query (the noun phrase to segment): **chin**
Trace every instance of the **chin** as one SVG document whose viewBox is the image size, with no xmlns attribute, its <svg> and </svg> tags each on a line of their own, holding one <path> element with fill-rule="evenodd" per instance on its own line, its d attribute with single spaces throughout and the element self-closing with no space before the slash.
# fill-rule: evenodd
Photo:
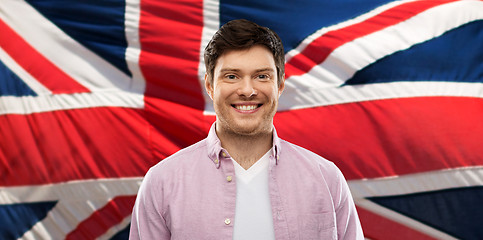
<svg viewBox="0 0 483 240">
<path fill-rule="evenodd" d="M 238 135 L 245 136 L 253 136 L 258 135 L 260 131 L 247 129 L 235 129 L 234 132 L 235 133 Z"/>
<path fill-rule="evenodd" d="M 240 135 L 249 136 L 253 136 L 265 133 L 271 133 L 272 128 L 271 124 L 270 126 L 261 126 L 261 124 L 255 124 L 257 125 L 249 126 L 237 126 L 233 128 L 232 128 L 234 132 Z"/>
</svg>

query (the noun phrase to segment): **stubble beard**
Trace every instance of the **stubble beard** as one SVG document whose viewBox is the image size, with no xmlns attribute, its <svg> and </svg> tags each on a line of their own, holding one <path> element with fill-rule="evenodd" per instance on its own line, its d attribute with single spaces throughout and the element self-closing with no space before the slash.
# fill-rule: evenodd
<svg viewBox="0 0 483 240">
<path fill-rule="evenodd" d="M 277 106 L 277 102 L 272 102 L 269 111 L 263 115 L 260 124 L 246 124 L 245 120 L 246 121 L 251 121 L 248 119 L 236 120 L 229 116 L 229 109 L 220 109 L 215 106 L 215 111 L 217 114 L 217 121 L 222 129 L 223 133 L 239 138 L 251 138 L 264 135 L 271 134 L 273 129 L 273 119 L 276 112 Z"/>
</svg>

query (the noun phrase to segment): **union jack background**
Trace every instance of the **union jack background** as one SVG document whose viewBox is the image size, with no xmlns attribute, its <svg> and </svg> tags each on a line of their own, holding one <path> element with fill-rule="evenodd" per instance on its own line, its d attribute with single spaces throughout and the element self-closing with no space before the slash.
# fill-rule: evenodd
<svg viewBox="0 0 483 240">
<path fill-rule="evenodd" d="M 483 1 L 426 0 L 412 1 L 365 0 L 240 1 L 186 0 L 181 1 L 147 0 L 0 0 L 0 239 L 127 239 L 131 212 L 139 185 L 148 168 L 175 152 L 204 138 L 215 118 L 212 105 L 203 88 L 204 65 L 202 55 L 204 47 L 218 27 L 232 19 L 245 18 L 275 30 L 282 38 L 286 52 L 286 88 L 281 98 L 275 124 L 280 137 L 311 150 L 332 161 L 341 169 L 347 179 L 357 206 L 366 239 L 483 239 Z"/>
</svg>

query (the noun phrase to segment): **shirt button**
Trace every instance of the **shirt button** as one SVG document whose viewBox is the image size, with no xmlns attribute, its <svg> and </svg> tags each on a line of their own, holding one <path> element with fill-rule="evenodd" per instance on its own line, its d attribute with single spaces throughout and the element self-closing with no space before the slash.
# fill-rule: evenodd
<svg viewBox="0 0 483 240">
<path fill-rule="evenodd" d="M 215 164 L 217 164 L 219 163 L 219 159 L 217 159 L 219 158 L 215 159 L 214 163 L 215 161 Z"/>
<path fill-rule="evenodd" d="M 282 220 L 283 219 L 281 215 L 281 211 L 277 211 L 277 218 L 278 220 Z"/>
<path fill-rule="evenodd" d="M 228 218 L 226 218 L 224 222 L 227 226 L 228 225 L 231 223 L 231 220 Z"/>
<path fill-rule="evenodd" d="M 225 159 L 227 156 L 228 155 L 224 152 L 222 152 L 222 155 Z"/>
<path fill-rule="evenodd" d="M 233 181 L 232 180 L 232 176 L 227 176 L 226 180 L 229 182 Z"/>
</svg>

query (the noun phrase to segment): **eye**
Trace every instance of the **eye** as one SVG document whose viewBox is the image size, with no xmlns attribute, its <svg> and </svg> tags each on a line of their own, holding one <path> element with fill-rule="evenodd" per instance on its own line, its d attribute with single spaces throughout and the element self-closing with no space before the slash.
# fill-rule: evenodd
<svg viewBox="0 0 483 240">
<path fill-rule="evenodd" d="M 257 77 L 258 79 L 263 80 L 269 80 L 270 79 L 270 75 L 266 74 L 259 74 Z"/>
<path fill-rule="evenodd" d="M 226 77 L 225 78 L 229 79 L 230 80 L 235 80 L 237 78 L 236 75 L 232 74 L 228 74 L 224 76 Z"/>
</svg>

